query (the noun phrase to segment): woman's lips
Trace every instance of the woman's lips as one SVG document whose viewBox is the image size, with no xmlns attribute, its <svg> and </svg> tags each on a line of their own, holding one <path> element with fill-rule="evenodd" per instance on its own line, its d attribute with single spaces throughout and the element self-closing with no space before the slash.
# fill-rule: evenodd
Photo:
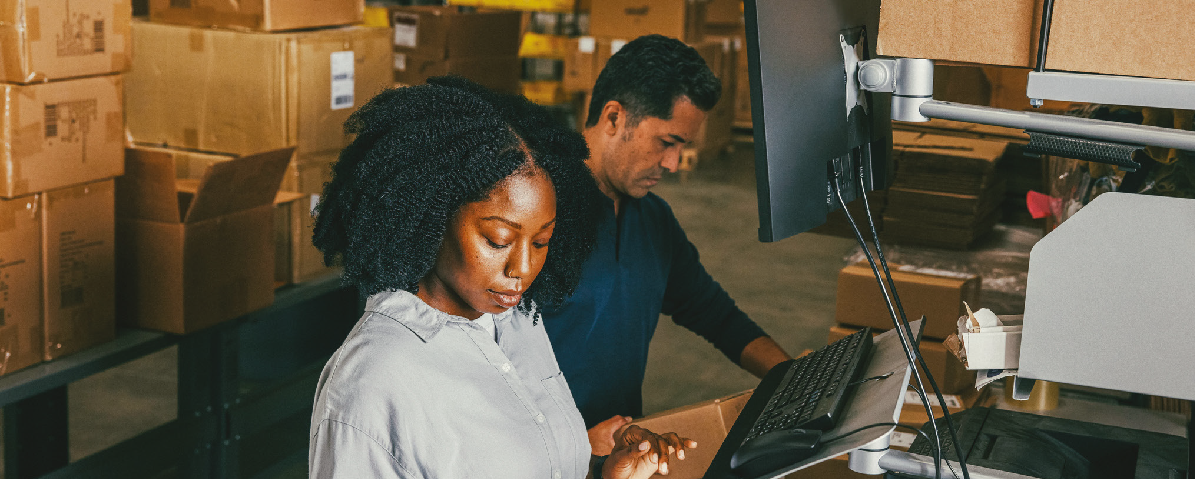
<svg viewBox="0 0 1195 479">
<path fill-rule="evenodd" d="M 516 306 L 521 300 L 522 293 L 517 291 L 500 291 L 488 290 L 495 302 L 505 308 L 510 308 Z"/>
</svg>

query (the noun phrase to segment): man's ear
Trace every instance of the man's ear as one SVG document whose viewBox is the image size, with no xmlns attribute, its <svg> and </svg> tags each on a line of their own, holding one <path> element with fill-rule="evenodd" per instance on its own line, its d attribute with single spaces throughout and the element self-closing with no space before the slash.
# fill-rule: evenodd
<svg viewBox="0 0 1195 479">
<path fill-rule="evenodd" d="M 597 127 L 602 128 L 603 133 L 610 135 L 616 134 L 624 125 L 626 120 L 627 114 L 626 110 L 620 102 L 611 99 L 604 104 Z"/>
</svg>

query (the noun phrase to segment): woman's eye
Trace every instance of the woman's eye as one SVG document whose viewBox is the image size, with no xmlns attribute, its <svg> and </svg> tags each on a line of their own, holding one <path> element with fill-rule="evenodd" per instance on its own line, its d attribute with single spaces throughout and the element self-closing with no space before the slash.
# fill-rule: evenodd
<svg viewBox="0 0 1195 479">
<path fill-rule="evenodd" d="M 487 238 L 486 241 L 490 247 L 494 248 L 495 249 L 502 249 L 507 247 L 510 245 L 499 244 Z"/>
</svg>

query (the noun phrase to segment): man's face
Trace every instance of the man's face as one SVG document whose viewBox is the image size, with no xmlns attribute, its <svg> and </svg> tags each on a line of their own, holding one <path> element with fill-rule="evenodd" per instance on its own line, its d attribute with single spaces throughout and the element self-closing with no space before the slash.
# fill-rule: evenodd
<svg viewBox="0 0 1195 479">
<path fill-rule="evenodd" d="M 660 180 L 664 170 L 676 173 L 682 151 L 686 143 L 693 141 L 706 115 L 686 97 L 681 97 L 674 103 L 671 119 L 666 120 L 654 117 L 642 117 L 636 126 L 627 128 L 625 119 L 620 123 L 619 130 L 602 153 L 601 162 L 594 172 L 605 193 L 638 198 L 645 196 Z"/>
</svg>

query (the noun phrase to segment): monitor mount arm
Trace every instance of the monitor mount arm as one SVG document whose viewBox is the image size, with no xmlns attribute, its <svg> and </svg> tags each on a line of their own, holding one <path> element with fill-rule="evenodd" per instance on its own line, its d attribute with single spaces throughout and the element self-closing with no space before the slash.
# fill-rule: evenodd
<svg viewBox="0 0 1195 479">
<path fill-rule="evenodd" d="M 1195 132 L 1033 112 L 1017 111 L 943 101 L 933 100 L 933 62 L 925 59 L 896 58 L 860 61 L 854 70 L 858 73 L 852 79 L 860 90 L 892 93 L 892 120 L 922 122 L 935 118 L 1023 129 L 1030 135 L 1030 142 L 1026 149 L 1032 152 L 1111 164 L 1131 172 L 1140 166 L 1136 160 L 1145 146 L 1150 146 L 1195 151 Z"/>
</svg>

